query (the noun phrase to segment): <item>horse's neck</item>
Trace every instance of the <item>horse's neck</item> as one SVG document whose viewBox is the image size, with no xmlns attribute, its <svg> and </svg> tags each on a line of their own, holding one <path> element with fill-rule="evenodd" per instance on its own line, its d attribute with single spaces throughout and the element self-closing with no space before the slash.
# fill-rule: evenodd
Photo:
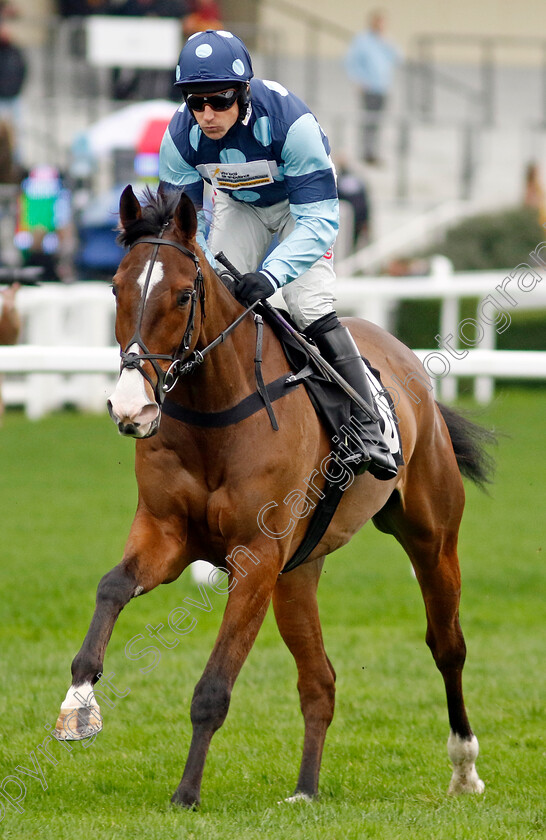
<svg viewBox="0 0 546 840">
<path fill-rule="evenodd" d="M 256 343 L 256 329 L 253 316 L 250 312 L 245 319 L 219 345 L 206 355 L 204 362 L 180 382 L 177 395 L 181 403 L 202 411 L 217 411 L 233 405 L 255 390 L 254 360 Z M 227 289 L 218 278 L 213 275 L 205 277 L 205 305 L 206 317 L 202 319 L 196 349 L 202 351 L 241 315 L 241 309 Z"/>
</svg>

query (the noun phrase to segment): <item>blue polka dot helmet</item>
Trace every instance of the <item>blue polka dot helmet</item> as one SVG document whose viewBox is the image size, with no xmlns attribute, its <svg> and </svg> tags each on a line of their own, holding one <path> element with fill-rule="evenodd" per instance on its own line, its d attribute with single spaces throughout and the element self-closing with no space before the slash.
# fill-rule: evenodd
<svg viewBox="0 0 546 840">
<path fill-rule="evenodd" d="M 245 85 L 253 76 L 252 62 L 246 46 L 239 38 L 230 32 L 222 30 L 208 30 L 194 34 L 188 39 L 181 52 L 176 70 L 176 78 L 175 85 L 183 89 L 184 93 L 212 92 L 228 87 Z"/>
</svg>

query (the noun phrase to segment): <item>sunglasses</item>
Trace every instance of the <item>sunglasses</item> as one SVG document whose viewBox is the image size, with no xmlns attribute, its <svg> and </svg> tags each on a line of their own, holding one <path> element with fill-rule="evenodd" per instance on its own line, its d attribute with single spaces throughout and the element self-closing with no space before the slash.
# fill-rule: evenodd
<svg viewBox="0 0 546 840">
<path fill-rule="evenodd" d="M 215 111 L 225 111 L 232 107 L 239 95 L 239 91 L 235 90 L 227 90 L 227 91 L 209 95 L 188 94 L 185 101 L 187 105 L 192 111 L 203 112 L 207 104 Z"/>
</svg>

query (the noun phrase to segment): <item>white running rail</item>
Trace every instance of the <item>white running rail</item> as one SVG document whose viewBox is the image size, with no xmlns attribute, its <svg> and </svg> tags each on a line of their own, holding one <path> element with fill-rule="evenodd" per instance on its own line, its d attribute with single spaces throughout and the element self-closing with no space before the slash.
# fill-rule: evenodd
<svg viewBox="0 0 546 840">
<path fill-rule="evenodd" d="M 448 260 L 435 257 L 432 276 L 397 278 L 385 277 L 338 279 L 337 308 L 340 314 L 364 317 L 388 329 L 392 324 L 392 315 L 401 299 L 439 299 L 441 303 L 440 326 L 431 323 L 430 348 L 415 351 L 432 374 L 438 398 L 449 400 L 456 398 L 459 377 L 473 377 L 475 397 L 483 403 L 493 398 L 495 379 L 546 379 L 546 351 L 496 351 L 497 335 L 509 328 L 512 314 L 517 309 L 546 308 L 546 284 L 537 270 L 524 263 L 511 271 L 454 273 Z M 89 411 L 104 412 L 107 397 L 113 389 L 119 366 L 119 351 L 114 338 L 114 302 L 109 285 L 102 283 L 78 283 L 70 285 L 47 285 L 21 288 L 16 302 L 24 323 L 22 344 L 0 348 L 0 373 L 7 374 L 2 388 L 5 405 L 22 405 L 30 418 L 38 418 L 67 404 Z M 460 303 L 465 297 L 478 299 L 475 318 L 461 320 Z M 273 301 L 283 303 L 278 292 Z"/>
</svg>

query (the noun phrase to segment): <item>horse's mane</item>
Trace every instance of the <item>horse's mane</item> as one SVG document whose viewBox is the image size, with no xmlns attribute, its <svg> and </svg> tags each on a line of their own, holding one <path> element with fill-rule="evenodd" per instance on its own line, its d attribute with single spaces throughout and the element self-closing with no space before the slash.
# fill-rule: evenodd
<svg viewBox="0 0 546 840">
<path fill-rule="evenodd" d="M 148 185 L 143 192 L 143 199 L 142 214 L 141 218 L 127 224 L 126 228 L 119 228 L 117 241 L 123 248 L 128 248 L 141 237 L 150 236 L 156 236 L 172 221 L 180 196 L 180 192 L 176 191 L 163 192 L 160 188 L 155 193 Z M 234 295 L 234 282 L 229 274 L 221 271 L 217 276 L 226 288 Z"/>
<path fill-rule="evenodd" d="M 144 204 L 141 218 L 129 223 L 126 228 L 122 228 L 118 235 L 117 240 L 122 247 L 129 247 L 142 236 L 157 236 L 172 219 L 180 196 L 179 192 L 163 192 L 160 188 L 155 194 L 150 187 L 145 187 L 143 194 Z"/>
</svg>

